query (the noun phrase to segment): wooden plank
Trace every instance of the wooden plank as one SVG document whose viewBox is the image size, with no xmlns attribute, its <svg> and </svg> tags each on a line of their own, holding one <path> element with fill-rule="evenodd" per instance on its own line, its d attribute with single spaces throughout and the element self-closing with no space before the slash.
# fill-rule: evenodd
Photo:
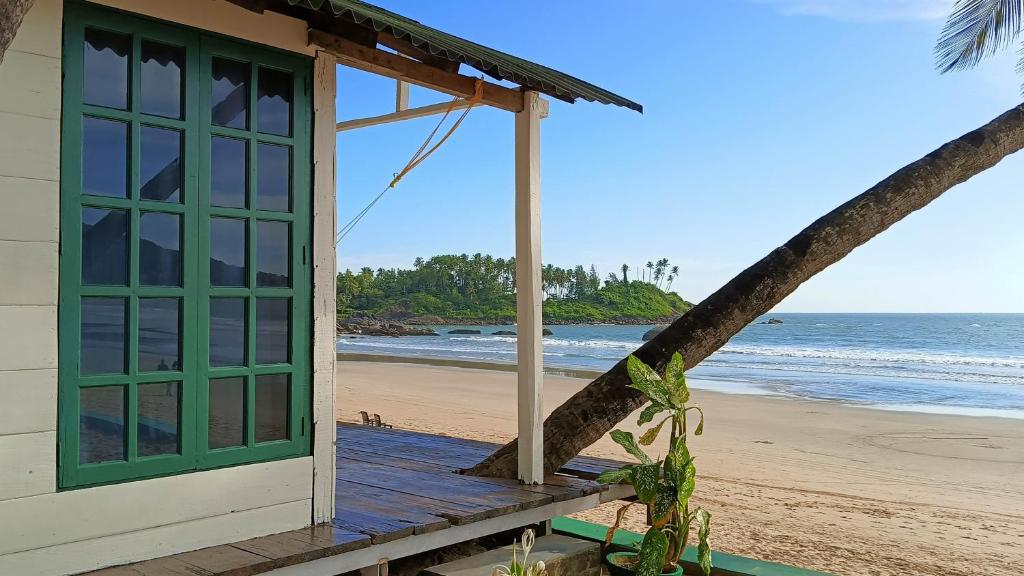
<svg viewBox="0 0 1024 576">
<path fill-rule="evenodd" d="M 334 511 L 334 493 L 336 449 L 335 413 L 336 311 L 336 253 L 334 240 L 336 232 L 336 134 L 335 130 L 336 60 L 329 54 L 319 50 L 314 61 L 313 126 L 313 271 L 313 410 L 312 414 L 314 474 L 313 481 L 313 523 L 330 522 Z"/>
<path fill-rule="evenodd" d="M 37 180 L 24 178 L 0 176 L 0 205 L 5 206 L 0 218 L 0 239 L 9 240 L 55 242 L 59 241 L 59 183 L 51 180 Z"/>
<path fill-rule="evenodd" d="M 329 549 L 315 544 L 310 541 L 304 541 L 293 537 L 286 533 L 278 533 L 228 545 L 245 553 L 273 560 L 272 568 L 309 561 L 329 555 Z"/>
<path fill-rule="evenodd" d="M 45 369 L 43 370 L 28 370 L 0 371 L 0 435 L 53 431 L 56 427 L 57 413 L 57 369 Z M 4 466 L 10 466 L 11 462 L 5 462 Z M 0 499 L 4 495 L 0 489 Z"/>
<path fill-rule="evenodd" d="M 542 309 L 543 297 L 541 246 L 540 125 L 541 113 L 541 99 L 537 92 L 529 91 L 524 93 L 522 111 L 517 113 L 515 119 L 515 226 L 517 329 L 517 356 L 518 478 L 526 484 L 537 484 L 543 482 L 544 474 L 543 449 L 543 362 Z"/>
<path fill-rule="evenodd" d="M 338 501 L 336 505 L 335 517 L 331 524 L 335 526 L 348 531 L 358 532 L 369 536 L 373 545 L 388 542 L 413 535 L 415 531 L 415 525 L 392 518 L 382 517 L 353 508 L 347 507 L 343 501 Z"/>
<path fill-rule="evenodd" d="M 57 306 L 58 272 L 58 242 L 32 242 L 0 240 L 0 270 L 7 271 L 3 280 L 3 287 L 0 291 L 0 306 L 8 305 Z"/>
<path fill-rule="evenodd" d="M 394 50 L 399 53 L 420 61 L 427 65 L 437 68 L 450 73 L 457 73 L 460 67 L 461 63 L 457 61 L 452 61 L 442 57 L 431 55 L 429 51 L 420 49 L 407 40 L 398 38 L 386 33 L 379 33 L 376 38 L 377 42 Z"/>
<path fill-rule="evenodd" d="M 391 454 L 374 451 L 365 451 L 343 446 L 339 450 L 339 457 L 353 460 L 418 471 L 434 473 L 456 473 L 460 468 L 435 463 L 398 457 Z"/>
<path fill-rule="evenodd" d="M 475 90 L 475 78 L 445 71 L 411 59 L 404 56 L 361 45 L 336 35 L 316 29 L 309 31 L 309 43 L 320 47 L 336 56 L 340 63 L 362 70 L 419 85 L 445 93 L 466 98 L 473 97 Z M 518 112 L 523 109 L 522 92 L 484 81 L 484 86 L 482 103 L 512 112 Z"/>
<path fill-rule="evenodd" d="M 380 497 L 366 496 L 358 490 L 353 490 L 346 493 L 343 498 L 338 501 L 336 508 L 336 518 L 343 518 L 347 511 L 356 512 L 394 521 L 406 525 L 411 525 L 415 534 L 419 534 L 431 532 L 449 527 L 450 523 L 444 518 L 432 513 L 413 506 L 407 506 L 399 493 L 391 492 Z"/>
<path fill-rule="evenodd" d="M 22 499 L 28 497 L 53 493 L 56 488 L 56 431 L 50 431 L 0 436 L 0 485 L 0 499 Z M 3 524 L 9 527 L 4 530 L 4 538 L 0 538 L 0 553 L 3 553 L 10 528 L 18 528 L 8 523 L 18 520 L 0 513 L 0 518 L 4 518 Z M 53 522 L 51 517 L 47 522 Z"/>
<path fill-rule="evenodd" d="M 271 568 L 274 564 L 270 558 L 229 545 L 221 545 L 178 554 L 170 557 L 181 562 L 190 569 L 190 574 L 216 575 L 227 574 L 237 575 L 252 574 Z M 140 573 L 149 576 L 149 571 L 145 567 L 153 561 L 147 561 L 134 566 Z"/>
<path fill-rule="evenodd" d="M 396 101 L 395 112 L 401 112 L 407 110 L 409 107 L 409 92 L 410 84 L 400 80 L 396 80 Z"/>
<path fill-rule="evenodd" d="M 366 535 L 341 529 L 329 524 L 320 524 L 306 528 L 283 533 L 283 535 L 323 548 L 331 554 L 338 554 L 370 546 L 370 539 Z"/>
<path fill-rule="evenodd" d="M 488 506 L 465 503 L 455 503 L 423 497 L 348 481 L 339 480 L 337 484 L 337 491 L 340 499 L 344 500 L 354 495 L 364 498 L 374 498 L 382 501 L 386 501 L 412 511 L 444 518 L 453 525 L 462 525 L 485 519 L 490 510 Z"/>
<path fill-rule="evenodd" d="M 10 176 L 35 179 L 60 181 L 60 121 L 56 119 L 31 116 L 0 111 L 0 176 Z"/>
<path fill-rule="evenodd" d="M 57 369 L 57 305 L 53 306 L 0 306 L 0 324 L 4 329 L 0 331 L 0 370 Z"/>
<path fill-rule="evenodd" d="M 434 115 L 443 114 L 450 109 L 453 111 L 465 109 L 471 105 L 467 100 L 460 100 L 456 102 L 445 102 L 408 109 L 382 115 L 337 122 L 334 128 L 338 132 L 347 131 L 365 127 L 397 122 Z"/>
</svg>

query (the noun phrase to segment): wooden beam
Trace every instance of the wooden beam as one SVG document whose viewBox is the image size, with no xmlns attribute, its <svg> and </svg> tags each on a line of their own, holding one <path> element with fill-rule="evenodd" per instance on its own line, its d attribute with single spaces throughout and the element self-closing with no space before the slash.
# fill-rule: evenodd
<svg viewBox="0 0 1024 576">
<path fill-rule="evenodd" d="M 336 131 L 341 132 L 371 126 L 396 122 L 445 113 L 451 106 L 451 110 L 461 110 L 469 106 L 468 100 L 459 100 L 453 104 L 444 102 L 405 110 L 373 117 L 362 118 L 338 122 L 336 126 Z"/>
<path fill-rule="evenodd" d="M 396 80 L 396 103 L 395 112 L 401 112 L 407 110 L 409 107 L 409 83 L 401 80 Z"/>
<path fill-rule="evenodd" d="M 517 322 L 518 406 L 518 478 L 526 484 L 542 483 L 544 477 L 543 454 L 543 403 L 542 270 L 541 247 L 540 122 L 544 106 L 538 92 L 528 91 L 523 94 L 523 110 L 515 115 L 515 234 Z"/>
<path fill-rule="evenodd" d="M 332 34 L 319 30 L 310 30 L 308 43 L 317 45 L 334 55 L 341 64 L 426 87 L 445 93 L 465 98 L 472 97 L 475 91 L 475 78 L 447 72 L 400 55 L 373 48 L 366 47 Z M 519 112 L 523 110 L 523 99 L 521 91 L 485 82 L 481 103 L 508 111 Z"/>
<path fill-rule="evenodd" d="M 450 73 L 457 73 L 460 67 L 460 62 L 456 61 L 452 61 L 445 58 L 436 56 L 427 51 L 414 46 L 410 41 L 398 38 L 385 33 L 379 33 L 377 39 L 379 43 L 392 49 L 399 53 L 420 61 L 426 64 Z"/>
</svg>

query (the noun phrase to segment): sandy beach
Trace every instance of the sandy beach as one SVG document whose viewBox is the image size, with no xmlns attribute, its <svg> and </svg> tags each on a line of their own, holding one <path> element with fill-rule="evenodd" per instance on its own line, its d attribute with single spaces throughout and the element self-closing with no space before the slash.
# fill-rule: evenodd
<svg viewBox="0 0 1024 576">
<path fill-rule="evenodd" d="M 922 575 L 933 576 L 1024 574 L 1024 421 L 1010 419 L 893 412 L 781 397 L 727 394 L 697 389 L 693 394 L 707 415 L 705 435 L 691 442 L 700 474 L 695 499 L 714 514 L 713 546 L 716 550 L 844 575 Z M 515 436 L 515 375 L 509 372 L 454 367 L 356 361 L 338 362 L 337 418 L 344 421 L 357 421 L 359 409 L 379 413 L 396 427 L 501 442 Z M 586 379 L 549 375 L 545 380 L 545 407 L 551 410 L 587 383 Z M 586 450 L 586 454 L 627 460 L 623 451 L 606 437 Z M 578 516 L 608 525 L 618 506 L 614 503 Z M 644 514 L 638 509 L 628 515 L 625 527 L 643 532 Z M 634 417 L 620 426 L 636 431 Z"/>
</svg>

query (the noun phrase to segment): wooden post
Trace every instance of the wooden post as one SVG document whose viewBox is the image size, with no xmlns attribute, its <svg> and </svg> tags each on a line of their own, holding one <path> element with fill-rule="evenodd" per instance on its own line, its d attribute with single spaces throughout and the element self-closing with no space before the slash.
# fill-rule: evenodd
<svg viewBox="0 0 1024 576">
<path fill-rule="evenodd" d="M 401 80 L 396 80 L 396 103 L 395 112 L 401 112 L 408 109 L 409 105 L 409 83 Z"/>
<path fill-rule="evenodd" d="M 523 94 L 523 110 L 515 114 L 515 228 L 517 307 L 518 407 L 518 476 L 521 482 L 532 484 L 544 483 L 543 444 L 542 279 L 540 203 L 540 121 L 545 111 L 546 105 L 537 92 L 529 91 Z"/>
</svg>

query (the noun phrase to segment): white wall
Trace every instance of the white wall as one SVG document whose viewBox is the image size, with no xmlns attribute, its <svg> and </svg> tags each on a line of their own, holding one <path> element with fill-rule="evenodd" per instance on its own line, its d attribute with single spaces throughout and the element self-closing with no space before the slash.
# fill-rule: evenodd
<svg viewBox="0 0 1024 576">
<path fill-rule="evenodd" d="M 308 526 L 313 511 L 314 457 L 306 457 L 70 491 L 57 492 L 57 303 L 58 269 L 62 0 L 37 0 L 0 65 L 0 231 L 0 574 L 69 574 Z M 222 0 L 101 0 L 107 4 L 307 54 L 305 23 L 274 14 L 256 15 Z M 313 387 L 324 397 L 333 397 L 333 382 L 317 380 Z M 333 473 L 333 449 L 317 452 Z M 320 507 L 327 508 L 328 497 L 320 495 Z M 321 473 L 324 485 L 334 476 Z M 315 345 L 333 347 L 333 333 L 329 342 Z"/>
</svg>

